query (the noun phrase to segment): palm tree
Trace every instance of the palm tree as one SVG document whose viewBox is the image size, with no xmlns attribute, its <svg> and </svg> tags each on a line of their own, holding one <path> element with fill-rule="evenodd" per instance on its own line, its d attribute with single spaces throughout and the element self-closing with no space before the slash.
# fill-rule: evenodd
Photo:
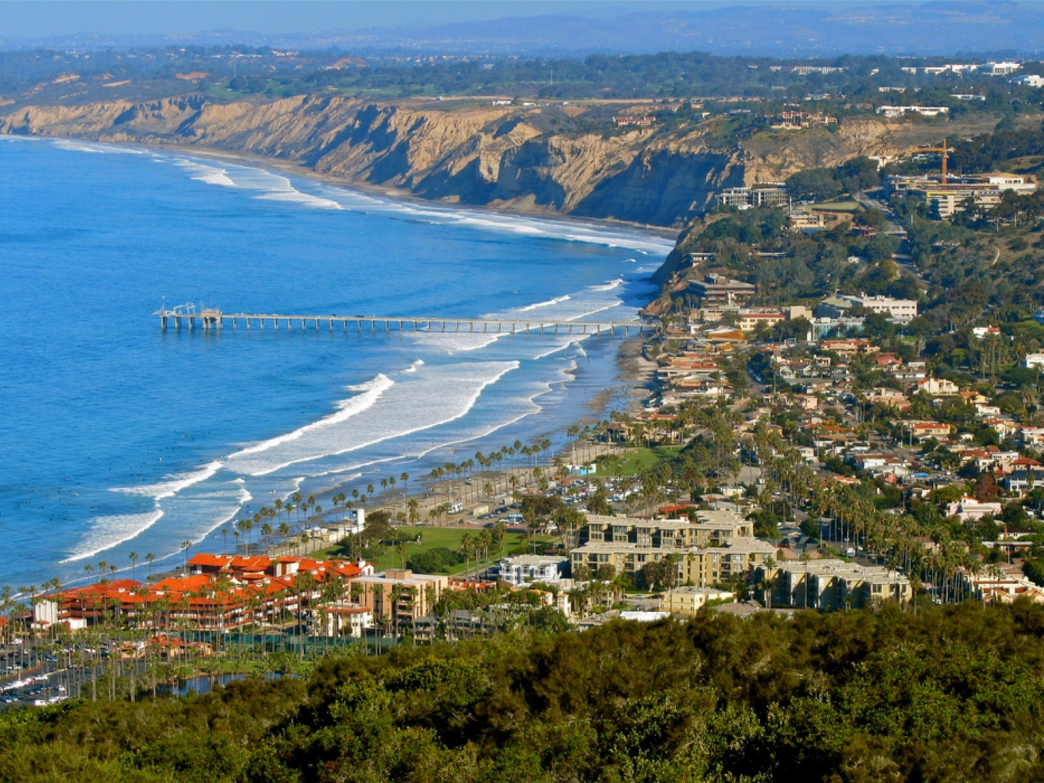
<svg viewBox="0 0 1044 783">
<path fill-rule="evenodd" d="M 181 548 L 184 554 L 184 572 L 187 573 L 187 567 L 188 553 L 193 543 L 189 540 L 186 540 L 181 543 Z"/>
<path fill-rule="evenodd" d="M 469 533 L 465 533 L 462 538 L 458 552 L 464 556 L 465 560 L 465 567 L 464 576 L 467 577 L 469 570 L 470 557 L 473 547 L 473 536 Z"/>
<path fill-rule="evenodd" d="M 135 551 L 129 552 L 129 558 L 132 563 L 132 579 L 136 580 L 136 564 L 140 556 Z"/>
</svg>

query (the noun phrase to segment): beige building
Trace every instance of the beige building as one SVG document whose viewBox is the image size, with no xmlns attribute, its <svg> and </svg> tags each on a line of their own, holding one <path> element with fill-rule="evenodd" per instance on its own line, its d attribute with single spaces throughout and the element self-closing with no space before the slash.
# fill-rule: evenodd
<svg viewBox="0 0 1044 783">
<path fill-rule="evenodd" d="M 774 545 L 753 537 L 733 538 L 728 545 L 702 548 L 697 547 L 690 549 L 682 560 L 680 579 L 685 585 L 707 586 L 723 582 L 740 575 L 749 573 L 751 569 L 775 557 L 777 550 Z"/>
<path fill-rule="evenodd" d="M 574 576 L 581 568 L 586 568 L 593 574 L 608 566 L 617 574 L 636 575 L 648 563 L 660 562 L 669 557 L 676 563 L 678 584 L 708 586 L 747 572 L 776 553 L 774 546 L 753 537 L 753 523 L 730 511 L 699 511 L 699 521 L 655 520 L 589 515 L 587 524 L 580 532 L 580 545 L 569 553 Z"/>
<path fill-rule="evenodd" d="M 448 585 L 448 576 L 417 574 L 408 569 L 390 569 L 380 574 L 360 577 L 354 581 L 361 587 L 359 605 L 372 611 L 374 625 L 383 626 L 398 623 L 400 628 L 411 627 L 415 618 L 433 613 L 435 605 Z"/>
<path fill-rule="evenodd" d="M 730 511 L 698 511 L 696 523 L 685 520 L 658 520 L 592 515 L 587 515 L 587 524 L 580 532 L 579 543 L 631 543 L 646 547 L 686 550 L 692 547 L 720 546 L 738 537 L 753 537 L 753 523 Z"/>
<path fill-rule="evenodd" d="M 725 590 L 718 590 L 710 587 L 682 586 L 666 592 L 660 601 L 659 610 L 663 612 L 668 612 L 675 615 L 690 616 L 696 615 L 702 607 L 713 601 L 731 601 L 735 599 L 735 594 Z"/>
<path fill-rule="evenodd" d="M 884 601 L 908 602 L 913 594 L 909 579 L 896 571 L 891 571 L 882 566 L 865 566 L 836 559 L 823 559 L 804 562 L 788 562 L 777 564 L 762 564 L 755 568 L 753 578 L 755 584 L 768 585 L 772 605 L 828 610 L 865 607 Z M 766 598 L 762 590 L 761 601 Z"/>
</svg>

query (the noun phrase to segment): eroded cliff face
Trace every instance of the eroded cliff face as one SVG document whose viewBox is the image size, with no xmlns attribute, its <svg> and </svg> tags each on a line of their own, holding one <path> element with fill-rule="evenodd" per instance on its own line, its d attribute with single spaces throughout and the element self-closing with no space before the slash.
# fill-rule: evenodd
<svg viewBox="0 0 1044 783">
<path fill-rule="evenodd" d="M 724 185 L 743 183 L 743 174 L 733 154 L 708 151 L 699 132 L 667 139 L 649 129 L 610 137 L 592 133 L 546 133 L 534 125 L 535 112 L 513 107 L 486 107 L 449 110 L 314 96 L 263 102 L 214 103 L 202 97 L 176 98 L 140 104 L 117 102 L 55 107 L 31 107 L 0 118 L 0 132 L 80 138 L 111 142 L 180 145 L 279 158 L 349 182 L 397 188 L 421 197 L 459 203 L 617 219 L 662 226 L 677 226 L 712 202 L 714 192 Z"/>
<path fill-rule="evenodd" d="M 667 129 L 645 129 L 619 135 L 545 131 L 541 108 L 493 107 L 444 108 L 435 103 L 379 103 L 327 96 L 301 96 L 279 100 L 218 103 L 199 95 L 139 103 L 112 101 L 75 106 L 31 107 L 0 117 L 0 132 L 80 138 L 111 142 L 176 145 L 278 158 L 347 182 L 400 189 L 420 197 L 458 203 L 607 218 L 661 226 L 681 226 L 712 203 L 715 192 L 727 186 L 779 180 L 805 166 L 834 165 L 857 154 L 890 154 L 889 126 L 881 122 L 844 125 L 834 133 L 823 130 L 788 135 L 760 134 L 726 148 L 706 144 L 711 122 Z"/>
</svg>

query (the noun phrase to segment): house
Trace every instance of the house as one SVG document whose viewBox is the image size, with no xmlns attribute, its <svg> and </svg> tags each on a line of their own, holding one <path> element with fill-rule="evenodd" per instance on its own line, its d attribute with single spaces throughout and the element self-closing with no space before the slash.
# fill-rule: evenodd
<svg viewBox="0 0 1044 783">
<path fill-rule="evenodd" d="M 1026 493 L 1030 491 L 1035 487 L 1040 487 L 1044 478 L 1044 472 L 1032 468 L 1028 469 L 1015 470 L 1005 475 L 1002 484 L 1007 491 L 1018 497 L 1022 497 Z"/>
<path fill-rule="evenodd" d="M 1014 84 L 1036 88 L 1044 87 L 1044 76 L 1033 74 L 1027 74 L 1013 79 L 1012 82 Z"/>
<path fill-rule="evenodd" d="M 985 604 L 1010 603 L 1019 598 L 1025 598 L 1037 603 L 1044 603 L 1044 590 L 1027 578 L 1021 569 L 1014 565 L 1006 563 L 997 563 L 978 571 L 970 571 L 962 568 L 958 573 L 967 591 L 977 600 Z"/>
<path fill-rule="evenodd" d="M 1040 369 L 1044 368 L 1044 353 L 1027 353 L 1020 365 L 1025 368 Z"/>
<path fill-rule="evenodd" d="M 924 392 L 931 396 L 937 396 L 956 395 L 960 391 L 956 384 L 946 379 L 933 378 L 926 378 L 914 384 L 911 388 L 912 393 Z"/>
<path fill-rule="evenodd" d="M 652 125 L 655 120 L 655 117 L 647 115 L 645 116 L 614 116 L 613 121 L 617 127 L 647 127 Z"/>
<path fill-rule="evenodd" d="M 903 427 L 912 433 L 913 436 L 919 438 L 929 438 L 944 439 L 950 436 L 951 430 L 951 425 L 930 421 L 908 421 L 903 423 Z"/>
<path fill-rule="evenodd" d="M 820 342 L 820 348 L 824 351 L 834 352 L 843 358 L 849 358 L 861 353 L 876 353 L 880 348 L 874 345 L 866 338 L 849 338 L 847 339 L 827 339 Z"/>
<path fill-rule="evenodd" d="M 948 517 L 957 516 L 964 522 L 977 520 L 988 515 L 996 517 L 1000 516 L 1002 504 L 998 502 L 982 502 L 964 494 L 959 500 L 948 504 L 946 513 Z"/>
<path fill-rule="evenodd" d="M 872 405 L 877 404 L 894 409 L 900 412 L 908 411 L 911 407 L 909 399 L 901 392 L 897 390 L 883 387 L 876 387 L 866 394 L 866 401 Z"/>
</svg>

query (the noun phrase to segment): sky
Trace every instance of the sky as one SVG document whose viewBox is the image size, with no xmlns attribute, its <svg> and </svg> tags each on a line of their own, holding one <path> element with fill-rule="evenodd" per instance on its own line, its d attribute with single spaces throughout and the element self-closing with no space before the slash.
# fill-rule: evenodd
<svg viewBox="0 0 1044 783">
<path fill-rule="evenodd" d="M 191 32 L 226 29 L 265 33 L 289 33 L 408 26 L 555 13 L 577 16 L 612 17 L 643 8 L 672 9 L 704 9 L 733 5 L 782 4 L 777 0 L 680 2 L 665 0 L 217 0 L 0 0 L 0 35 L 8 38 L 69 35 L 84 33 L 130 35 Z M 873 4 L 876 0 L 797 0 L 801 3 Z"/>
</svg>

